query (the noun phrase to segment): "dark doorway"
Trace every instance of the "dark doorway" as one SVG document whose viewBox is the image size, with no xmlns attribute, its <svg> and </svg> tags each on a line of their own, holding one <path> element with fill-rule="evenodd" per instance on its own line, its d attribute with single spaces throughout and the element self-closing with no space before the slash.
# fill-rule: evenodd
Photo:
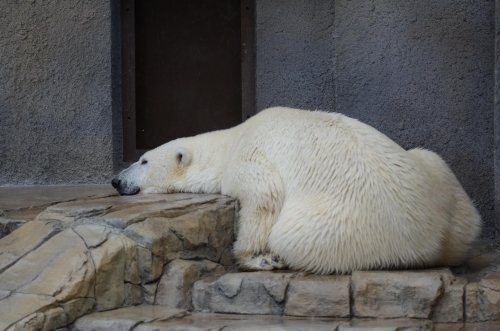
<svg viewBox="0 0 500 331">
<path fill-rule="evenodd" d="M 250 48 L 253 48 L 253 5 L 252 1 L 228 0 L 209 1 L 205 0 L 124 0 L 122 6 L 123 21 L 124 107 L 124 156 L 127 161 L 134 160 L 145 151 L 177 138 L 230 127 L 240 123 L 254 111 L 249 100 L 249 91 L 243 92 L 243 86 L 252 86 L 253 75 L 251 67 L 253 62 Z"/>
</svg>

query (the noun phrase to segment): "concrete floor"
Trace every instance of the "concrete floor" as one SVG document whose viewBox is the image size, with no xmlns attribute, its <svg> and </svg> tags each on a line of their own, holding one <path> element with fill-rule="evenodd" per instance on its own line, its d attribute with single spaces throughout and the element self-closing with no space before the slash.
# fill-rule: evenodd
<svg viewBox="0 0 500 331">
<path fill-rule="evenodd" d="M 117 192 L 109 185 L 40 185 L 38 186 L 22 186 L 0 187 L 0 210 L 7 211 L 46 205 L 52 204 L 58 202 L 65 201 L 93 196 L 111 195 Z"/>
</svg>

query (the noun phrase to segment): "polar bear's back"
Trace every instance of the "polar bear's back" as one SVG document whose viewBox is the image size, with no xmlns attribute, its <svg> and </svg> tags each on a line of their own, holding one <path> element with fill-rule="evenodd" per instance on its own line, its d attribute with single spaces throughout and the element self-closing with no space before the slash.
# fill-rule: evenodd
<svg viewBox="0 0 500 331">
<path fill-rule="evenodd" d="M 406 151 L 386 136 L 372 127 L 341 114 L 316 111 L 304 111 L 280 107 L 266 109 L 245 123 L 244 145 L 250 144 L 262 152 L 277 170 L 287 186 L 287 191 L 312 191 L 329 192 L 339 190 L 333 186 L 348 178 L 354 179 L 358 177 L 354 173 L 365 174 L 376 168 L 383 171 L 385 167 L 389 167 L 387 176 L 393 176 L 398 177 L 399 168 L 392 169 L 396 164 L 402 168 L 415 166 Z"/>
<path fill-rule="evenodd" d="M 410 266 L 435 264 L 440 262 L 443 241 L 449 230 L 457 203 L 456 198 L 457 194 L 465 196 L 464 207 L 475 220 L 462 219 L 461 232 L 478 219 L 474 208 L 451 171 L 437 155 L 431 152 L 408 152 L 374 128 L 341 114 L 303 111 L 284 108 L 272 108 L 259 113 L 241 128 L 244 132 L 238 148 L 242 151 L 251 151 L 280 177 L 286 199 L 279 219 L 269 239 L 271 246 L 278 254 L 283 255 L 292 267 L 324 273 L 405 265 Z M 285 238 L 279 233 L 288 233 Z"/>
</svg>

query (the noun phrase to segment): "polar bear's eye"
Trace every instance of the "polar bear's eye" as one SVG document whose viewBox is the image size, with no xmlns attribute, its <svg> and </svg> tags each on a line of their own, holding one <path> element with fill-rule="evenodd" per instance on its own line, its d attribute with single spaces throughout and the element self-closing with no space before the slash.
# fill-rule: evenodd
<svg viewBox="0 0 500 331">
<path fill-rule="evenodd" d="M 140 164 L 143 165 L 147 164 L 149 162 L 145 159 L 143 159 Z"/>
<path fill-rule="evenodd" d="M 182 161 L 183 156 L 182 153 L 177 153 L 176 158 L 178 163 L 181 163 Z"/>
</svg>

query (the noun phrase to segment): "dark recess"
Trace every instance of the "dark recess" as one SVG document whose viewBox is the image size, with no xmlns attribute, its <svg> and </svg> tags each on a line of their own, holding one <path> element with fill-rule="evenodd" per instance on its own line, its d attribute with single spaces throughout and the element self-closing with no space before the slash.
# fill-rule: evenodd
<svg viewBox="0 0 500 331">
<path fill-rule="evenodd" d="M 238 1 L 230 0 L 208 1 L 197 0 L 183 1 L 163 1 L 159 0 L 137 1 L 125 0 L 122 9 L 123 26 L 124 102 L 124 152 L 126 160 L 132 160 L 145 151 L 177 138 L 230 127 L 238 124 L 253 113 L 254 87 L 253 24 L 254 6 L 253 1 Z"/>
</svg>

